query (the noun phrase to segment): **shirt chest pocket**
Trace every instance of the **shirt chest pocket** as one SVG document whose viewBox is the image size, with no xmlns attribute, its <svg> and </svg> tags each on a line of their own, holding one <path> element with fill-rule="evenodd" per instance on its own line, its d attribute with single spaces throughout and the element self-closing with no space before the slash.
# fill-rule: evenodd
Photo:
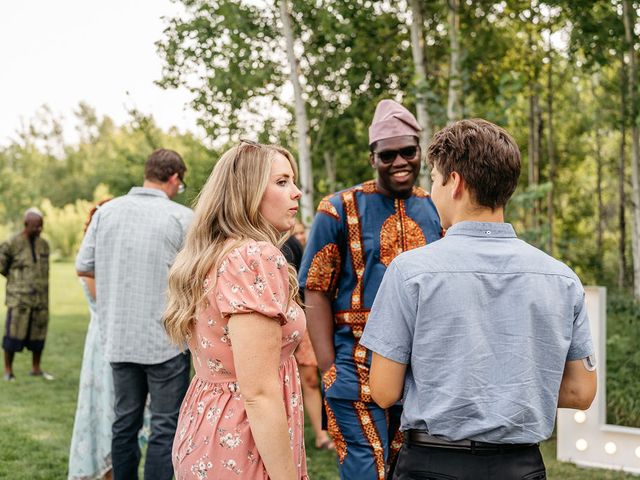
<svg viewBox="0 0 640 480">
<path fill-rule="evenodd" d="M 21 271 L 28 267 L 27 261 L 31 261 L 33 264 L 33 260 L 31 257 L 29 252 L 29 257 L 23 254 L 19 255 L 12 260 L 11 264 L 10 269 L 14 271 Z"/>
</svg>

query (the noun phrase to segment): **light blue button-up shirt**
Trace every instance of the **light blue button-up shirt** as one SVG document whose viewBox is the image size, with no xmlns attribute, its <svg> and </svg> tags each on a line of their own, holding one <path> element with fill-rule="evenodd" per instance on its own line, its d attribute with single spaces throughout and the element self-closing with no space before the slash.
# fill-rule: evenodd
<svg viewBox="0 0 640 480">
<path fill-rule="evenodd" d="M 418 429 L 454 441 L 464 439 L 497 443 L 533 443 L 549 438 L 553 429 L 562 374 L 567 361 L 584 358 L 594 353 L 584 299 L 584 290 L 578 278 L 570 268 L 517 238 L 511 224 L 495 223 L 462 222 L 452 226 L 441 241 L 399 255 L 388 268 L 372 308 L 361 342 L 366 347 L 384 357 L 407 365 L 404 393 L 404 407 L 401 430 Z"/>
<path fill-rule="evenodd" d="M 133 187 L 127 195 L 119 197 L 105 204 L 96 212 L 86 233 L 76 260 L 76 270 L 81 271 L 93 271 L 95 275 L 98 322 L 107 360 L 111 362 L 130 362 L 144 364 L 159 364 L 179 354 L 181 350 L 170 343 L 162 323 L 162 316 L 165 309 L 168 271 L 183 243 L 193 212 L 188 208 L 170 200 L 163 191 L 151 188 Z"/>
</svg>

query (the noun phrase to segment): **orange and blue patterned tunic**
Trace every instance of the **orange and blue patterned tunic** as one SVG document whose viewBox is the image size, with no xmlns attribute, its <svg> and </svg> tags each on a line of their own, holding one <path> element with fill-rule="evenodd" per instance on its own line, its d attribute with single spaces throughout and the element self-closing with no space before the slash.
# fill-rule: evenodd
<svg viewBox="0 0 640 480">
<path fill-rule="evenodd" d="M 359 342 L 372 304 L 387 267 L 399 253 L 428 244 L 441 238 L 442 231 L 437 211 L 427 192 L 415 186 L 411 196 L 405 199 L 392 198 L 381 194 L 372 180 L 326 197 L 319 204 L 306 247 L 299 274 L 300 286 L 306 290 L 326 292 L 331 296 L 335 323 L 334 328 L 335 364 L 324 377 L 326 397 L 371 402 L 368 379 L 371 354 Z"/>
</svg>

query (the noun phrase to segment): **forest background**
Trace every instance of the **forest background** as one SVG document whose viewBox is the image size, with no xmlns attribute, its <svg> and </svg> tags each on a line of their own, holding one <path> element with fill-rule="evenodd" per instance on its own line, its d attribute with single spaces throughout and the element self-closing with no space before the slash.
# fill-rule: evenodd
<svg viewBox="0 0 640 480">
<path fill-rule="evenodd" d="M 157 83 L 165 88 L 187 87 L 205 135 L 160 129 L 151 117 L 132 108 L 129 121 L 118 126 L 108 117 L 98 117 L 90 104 L 77 106 L 78 141 L 66 142 L 61 120 L 45 105 L 11 143 L 0 148 L 0 239 L 19 229 L 25 209 L 36 204 L 45 212 L 45 232 L 57 260 L 71 260 L 77 250 L 88 210 L 97 200 L 123 194 L 142 181 L 144 160 L 153 148 L 164 147 L 179 151 L 188 165 L 187 192 L 176 199 L 190 206 L 221 153 L 241 137 L 283 144 L 299 158 L 303 219 L 308 225 L 321 196 L 373 177 L 368 161 L 367 130 L 378 100 L 392 97 L 416 112 L 425 130 L 421 141 L 424 151 L 433 132 L 460 118 L 482 117 L 506 128 L 521 146 L 524 173 L 506 214 L 521 237 L 569 264 L 586 284 L 604 285 L 610 288 L 609 308 L 618 323 L 610 328 L 608 366 L 615 374 L 608 385 L 609 412 L 614 423 L 640 426 L 640 386 L 636 373 L 640 368 L 640 221 L 638 79 L 639 2 L 628 0 L 519 1 L 449 0 L 370 1 L 366 0 L 176 0 L 183 8 L 180 15 L 166 19 L 166 30 L 156 44 L 165 68 Z M 428 188 L 428 175 L 422 175 L 421 184 Z"/>
</svg>

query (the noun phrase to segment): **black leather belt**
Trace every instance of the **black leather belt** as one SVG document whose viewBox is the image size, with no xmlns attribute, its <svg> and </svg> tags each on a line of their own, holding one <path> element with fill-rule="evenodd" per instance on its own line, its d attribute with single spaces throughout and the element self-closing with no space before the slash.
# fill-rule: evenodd
<svg viewBox="0 0 640 480">
<path fill-rule="evenodd" d="M 523 449 L 540 445 L 536 443 L 518 444 L 499 444 L 482 442 L 470 440 L 448 441 L 431 435 L 425 432 L 418 430 L 408 430 L 404 436 L 406 444 L 426 447 L 468 451 L 472 453 L 500 453 L 510 451 Z"/>
</svg>

